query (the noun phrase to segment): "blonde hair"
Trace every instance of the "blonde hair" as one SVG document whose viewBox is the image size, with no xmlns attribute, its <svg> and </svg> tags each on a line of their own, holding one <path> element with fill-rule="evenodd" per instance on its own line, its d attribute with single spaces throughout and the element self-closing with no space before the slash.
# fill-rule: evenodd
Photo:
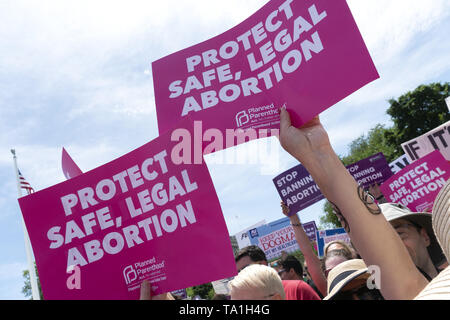
<svg viewBox="0 0 450 320">
<path fill-rule="evenodd" d="M 285 300 L 285 291 L 281 279 L 277 273 L 273 268 L 263 265 L 257 264 L 253 264 L 242 270 L 229 284 L 231 295 L 237 291 L 246 291 L 248 292 L 257 291 L 261 297 L 270 297 L 278 293 Z"/>
</svg>

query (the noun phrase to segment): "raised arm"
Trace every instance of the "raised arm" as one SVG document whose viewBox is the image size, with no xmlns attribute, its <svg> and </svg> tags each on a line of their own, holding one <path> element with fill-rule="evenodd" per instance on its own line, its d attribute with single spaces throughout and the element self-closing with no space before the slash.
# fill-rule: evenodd
<svg viewBox="0 0 450 320">
<path fill-rule="evenodd" d="M 289 218 L 294 230 L 295 237 L 298 244 L 308 266 L 308 270 L 314 283 L 324 297 L 327 295 L 327 281 L 322 271 L 320 259 L 318 257 L 314 252 L 311 246 L 311 243 L 307 235 L 302 226 L 299 218 L 297 214 L 292 214 Z M 284 202 L 281 202 L 282 211 L 288 217 L 289 209 Z"/>
<path fill-rule="evenodd" d="M 360 255 L 368 266 L 375 265 L 380 268 L 381 284 L 381 291 L 385 299 L 412 299 L 427 285 L 427 281 L 416 268 L 406 249 L 398 235 L 381 213 L 380 209 L 356 182 L 348 172 L 335 153 L 331 146 L 327 133 L 317 117 L 300 128 L 292 127 L 288 110 L 283 107 L 280 111 L 281 122 L 280 127 L 280 142 L 283 148 L 303 164 L 315 181 L 324 195 L 332 204 L 338 217 L 345 228 Z"/>
</svg>

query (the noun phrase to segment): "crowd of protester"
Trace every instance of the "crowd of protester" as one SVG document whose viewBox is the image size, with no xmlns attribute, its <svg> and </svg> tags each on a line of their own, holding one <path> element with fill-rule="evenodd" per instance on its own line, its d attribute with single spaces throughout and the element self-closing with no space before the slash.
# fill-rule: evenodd
<svg viewBox="0 0 450 320">
<path fill-rule="evenodd" d="M 220 296 L 224 299 L 243 300 L 262 300 L 266 299 L 285 300 L 370 300 L 450 299 L 450 268 L 448 263 L 450 256 L 450 180 L 441 190 L 435 201 L 432 214 L 413 212 L 398 203 L 379 203 L 374 196 L 360 187 L 346 169 L 332 148 L 327 133 L 317 117 L 299 129 L 291 125 L 289 112 L 284 108 L 280 108 L 280 143 L 285 150 L 304 165 L 334 209 L 335 213 L 351 239 L 351 245 L 337 241 L 328 244 L 324 251 L 324 256 L 321 260 L 314 251 L 297 214 L 289 215 L 289 208 L 281 202 L 282 213 L 289 217 L 298 244 L 304 258 L 304 266 L 295 256 L 287 255 L 269 265 L 265 253 L 257 246 L 251 246 L 241 249 L 235 258 L 238 275 L 229 283 L 230 296 Z M 151 297 L 149 282 L 144 282 L 141 288 L 141 299 L 174 299 L 170 294 Z"/>
</svg>

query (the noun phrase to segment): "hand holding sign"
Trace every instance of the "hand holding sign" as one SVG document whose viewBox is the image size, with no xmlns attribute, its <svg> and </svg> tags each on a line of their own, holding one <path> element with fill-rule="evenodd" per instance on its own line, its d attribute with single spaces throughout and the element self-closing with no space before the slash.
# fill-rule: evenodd
<svg viewBox="0 0 450 320">
<path fill-rule="evenodd" d="M 173 297 L 170 293 L 165 293 L 158 295 L 152 295 L 151 290 L 151 286 L 148 280 L 144 280 L 141 284 L 140 291 L 140 300 L 175 300 Z"/>
<path fill-rule="evenodd" d="M 330 142 L 327 134 L 320 121 L 318 116 L 314 118 L 299 128 L 292 126 L 290 114 L 287 111 L 285 106 L 280 109 L 280 144 L 285 150 L 295 157 L 299 157 L 306 161 L 310 158 L 309 155 L 315 153 L 315 149 L 319 149 L 330 146 Z"/>
<path fill-rule="evenodd" d="M 289 212 L 290 210 L 288 206 L 282 201 L 281 200 L 281 205 L 283 214 L 287 216 L 289 216 Z"/>
</svg>

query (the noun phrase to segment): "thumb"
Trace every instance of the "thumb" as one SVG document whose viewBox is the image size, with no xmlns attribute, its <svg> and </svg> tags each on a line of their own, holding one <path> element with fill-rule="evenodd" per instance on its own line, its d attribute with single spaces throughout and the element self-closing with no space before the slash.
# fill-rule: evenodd
<svg viewBox="0 0 450 320">
<path fill-rule="evenodd" d="M 291 120 L 289 112 L 287 111 L 285 106 L 284 106 L 280 108 L 280 131 L 282 132 L 288 129 L 291 125 Z"/>
<path fill-rule="evenodd" d="M 147 281 L 149 280 L 145 280 L 141 283 L 140 294 L 140 300 L 151 300 L 152 296 L 151 295 L 151 287 L 149 282 Z"/>
</svg>

